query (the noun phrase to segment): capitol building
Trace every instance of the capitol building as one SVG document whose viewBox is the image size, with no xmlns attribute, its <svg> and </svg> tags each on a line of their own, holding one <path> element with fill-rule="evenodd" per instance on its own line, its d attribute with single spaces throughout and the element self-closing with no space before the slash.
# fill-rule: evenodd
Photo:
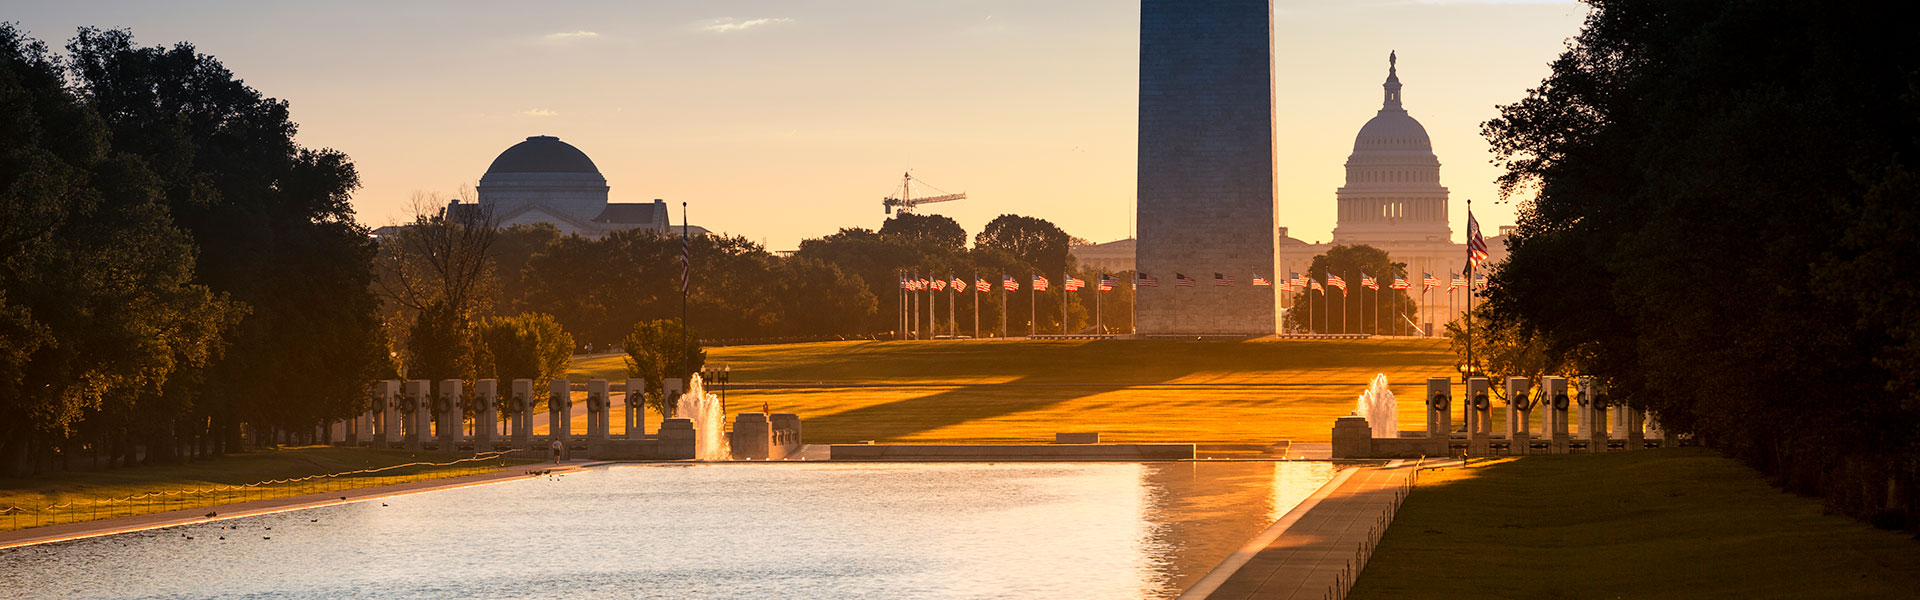
<svg viewBox="0 0 1920 600">
<path fill-rule="evenodd" d="M 479 181 L 476 204 L 453 203 L 446 207 L 448 211 L 486 210 L 500 227 L 539 223 L 551 223 L 564 235 L 598 238 L 615 231 L 640 229 L 671 235 L 680 234 L 680 228 L 672 224 L 671 211 L 666 202 L 658 199 L 647 203 L 609 203 L 610 186 L 593 161 L 584 152 L 556 137 L 540 135 L 530 137 L 508 148 L 496 157 Z M 708 232 L 704 228 L 688 227 L 689 234 L 703 235 Z"/>
<path fill-rule="evenodd" d="M 1446 288 L 1450 274 L 1460 274 L 1467 253 L 1465 244 L 1453 242 L 1448 191 L 1441 183 L 1440 165 L 1424 127 L 1404 109 L 1395 56 L 1390 55 L 1382 108 L 1359 131 L 1345 166 L 1346 184 L 1336 190 L 1337 222 L 1329 243 L 1310 243 L 1290 236 L 1286 227 L 1279 228 L 1276 244 L 1276 279 L 1297 272 L 1305 276 L 1315 257 L 1325 253 L 1334 245 L 1368 245 L 1385 251 L 1395 263 L 1404 263 L 1413 287 L 1407 292 L 1420 306 L 1421 328 L 1431 334 L 1464 310 L 1463 289 L 1450 298 Z M 1504 234 L 1487 238 L 1491 264 L 1503 261 L 1507 252 Z M 1440 281 L 1440 287 L 1423 295 L 1422 277 L 1429 272 Z M 1358 289 L 1358 282 L 1349 282 L 1350 289 Z M 1392 281 L 1382 280 L 1383 290 Z"/>
</svg>

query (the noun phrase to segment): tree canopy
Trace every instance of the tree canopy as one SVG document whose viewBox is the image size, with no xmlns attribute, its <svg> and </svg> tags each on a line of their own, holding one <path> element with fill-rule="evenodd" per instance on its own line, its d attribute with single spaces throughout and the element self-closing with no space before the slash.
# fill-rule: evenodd
<svg viewBox="0 0 1920 600">
<path fill-rule="evenodd" d="M 1553 360 L 1608 379 L 1614 397 L 1653 412 L 1662 424 L 1747 459 L 1797 491 L 1825 494 L 1836 507 L 1854 514 L 1913 515 L 1920 449 L 1920 330 L 1920 190 L 1914 175 L 1920 129 L 1920 56 L 1909 48 L 1915 7 L 1890 3 L 1597 1 L 1585 25 L 1540 85 L 1483 126 L 1506 171 L 1502 191 L 1524 198 L 1507 262 L 1493 276 L 1483 317 L 1536 342 Z"/>
</svg>

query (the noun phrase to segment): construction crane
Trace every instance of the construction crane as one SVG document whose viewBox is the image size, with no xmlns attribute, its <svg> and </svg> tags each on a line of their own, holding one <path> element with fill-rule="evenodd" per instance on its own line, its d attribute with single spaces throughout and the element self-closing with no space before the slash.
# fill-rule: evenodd
<svg viewBox="0 0 1920 600">
<path fill-rule="evenodd" d="M 912 184 L 915 180 L 910 173 L 905 173 L 898 195 L 883 198 L 883 209 L 888 214 L 892 214 L 896 208 L 903 214 L 911 213 L 918 205 L 966 199 L 965 192 L 959 193 L 920 197 L 913 197 L 911 189 Z M 921 182 L 923 186 L 939 191 L 943 191 Z"/>
</svg>

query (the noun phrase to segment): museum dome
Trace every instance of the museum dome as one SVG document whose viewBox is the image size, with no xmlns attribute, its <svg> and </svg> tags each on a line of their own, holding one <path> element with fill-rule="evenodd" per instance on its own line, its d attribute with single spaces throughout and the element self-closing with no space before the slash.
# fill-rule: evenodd
<svg viewBox="0 0 1920 600">
<path fill-rule="evenodd" d="M 554 136 L 530 136 L 501 153 L 488 168 L 487 173 L 599 173 L 595 164 L 585 153 Z"/>
</svg>

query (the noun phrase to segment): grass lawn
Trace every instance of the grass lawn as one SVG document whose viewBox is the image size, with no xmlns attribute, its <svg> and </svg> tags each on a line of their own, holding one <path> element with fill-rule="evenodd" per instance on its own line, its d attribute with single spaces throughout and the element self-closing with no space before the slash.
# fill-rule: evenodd
<svg viewBox="0 0 1920 600">
<path fill-rule="evenodd" d="M 470 462 L 452 466 L 411 466 L 377 473 L 255 487 L 240 491 L 224 488 L 258 482 L 387 467 L 417 462 L 446 463 L 465 457 L 426 452 L 316 446 L 254 452 L 177 465 L 144 466 L 96 471 L 55 472 L 27 479 L 0 478 L 0 508 L 21 507 L 0 515 L 0 530 L 189 508 L 479 473 L 497 469 L 500 461 Z M 157 495 L 130 501 L 105 502 L 155 492 L 194 492 Z M 47 508 L 70 503 L 62 508 Z"/>
<path fill-rule="evenodd" d="M 1425 473 L 1351 591 L 1352 598 L 1857 598 L 1911 598 L 1920 593 L 1920 544 L 1907 535 L 1876 530 L 1849 518 L 1822 514 L 1820 502 L 1784 493 L 1767 485 L 1756 471 L 1710 452 L 1691 448 L 1595 455 L 1538 456 Z"/>
<path fill-rule="evenodd" d="M 1400 418 L 1405 430 L 1424 426 L 1421 398 L 1426 377 L 1449 375 L 1451 360 L 1444 340 L 1388 340 L 1204 342 L 1170 340 L 1037 341 L 842 342 L 710 348 L 708 366 L 731 366 L 730 411 L 770 409 L 802 416 L 808 443 L 838 443 L 865 440 L 911 442 L 983 442 L 1050 441 L 1056 431 L 1100 431 L 1104 441 L 1156 441 L 1218 443 L 1325 442 L 1335 417 L 1349 413 L 1373 375 L 1385 372 L 1401 402 Z M 600 377 L 617 381 L 626 378 L 621 356 L 577 360 L 568 376 L 577 382 Z"/>
</svg>

